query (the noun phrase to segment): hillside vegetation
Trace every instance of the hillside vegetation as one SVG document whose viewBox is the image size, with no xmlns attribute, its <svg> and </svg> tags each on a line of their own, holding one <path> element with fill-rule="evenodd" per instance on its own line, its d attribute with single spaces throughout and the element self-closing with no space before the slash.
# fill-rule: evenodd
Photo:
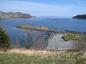
<svg viewBox="0 0 86 64">
<path fill-rule="evenodd" d="M 4 12 L 0 11 L 0 18 L 30 18 L 33 17 L 29 14 L 25 14 L 20 12 Z"/>
<path fill-rule="evenodd" d="M 84 15 L 77 15 L 72 18 L 76 19 L 86 19 L 86 14 L 82 14 Z"/>
</svg>

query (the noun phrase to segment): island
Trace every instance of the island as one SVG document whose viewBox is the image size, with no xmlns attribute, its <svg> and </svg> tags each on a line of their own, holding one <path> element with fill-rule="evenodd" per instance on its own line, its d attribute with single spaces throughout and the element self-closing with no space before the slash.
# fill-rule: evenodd
<svg viewBox="0 0 86 64">
<path fill-rule="evenodd" d="M 31 18 L 33 17 L 29 14 L 18 12 L 4 12 L 0 11 L 0 18 Z"/>
<path fill-rule="evenodd" d="M 72 17 L 75 19 L 86 19 L 86 14 L 81 14 L 83 15 L 78 15 Z"/>
<path fill-rule="evenodd" d="M 51 29 L 47 27 L 43 26 L 38 26 L 26 25 L 19 25 L 21 26 L 16 26 L 16 28 L 18 28 L 30 30 L 42 31 L 46 31 L 52 33 L 63 33 L 56 30 L 52 29 Z"/>
<path fill-rule="evenodd" d="M 18 28 L 27 29 L 34 30 L 43 31 L 47 31 L 49 29 L 46 27 L 41 27 L 43 26 L 38 27 L 30 25 L 23 25 L 21 26 L 15 26 Z"/>
</svg>

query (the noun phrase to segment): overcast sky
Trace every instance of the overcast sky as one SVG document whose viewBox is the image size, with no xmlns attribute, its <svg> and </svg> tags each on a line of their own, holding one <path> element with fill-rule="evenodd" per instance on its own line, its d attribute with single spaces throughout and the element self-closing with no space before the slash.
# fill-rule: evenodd
<svg viewBox="0 0 86 64">
<path fill-rule="evenodd" d="M 13 12 L 20 12 L 29 13 L 33 15 L 34 16 L 51 16 L 66 17 L 70 17 L 74 15 L 81 14 L 85 14 L 86 12 L 86 0 L 0 0 L 0 11 Z"/>
</svg>

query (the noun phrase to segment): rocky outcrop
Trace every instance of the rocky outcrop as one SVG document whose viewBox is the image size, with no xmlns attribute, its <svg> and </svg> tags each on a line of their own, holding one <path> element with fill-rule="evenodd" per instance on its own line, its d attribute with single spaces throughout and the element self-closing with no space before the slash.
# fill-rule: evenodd
<svg viewBox="0 0 86 64">
<path fill-rule="evenodd" d="M 72 40 L 66 41 L 63 39 L 62 38 L 64 34 L 60 34 L 59 33 L 51 35 L 49 39 L 48 40 L 47 50 L 58 50 L 62 51 L 60 50 L 65 51 L 78 51 L 82 49 L 81 47 L 83 43 Z"/>
<path fill-rule="evenodd" d="M 0 18 L 30 18 L 33 17 L 29 14 L 25 14 L 20 12 L 4 12 L 0 11 Z"/>
</svg>

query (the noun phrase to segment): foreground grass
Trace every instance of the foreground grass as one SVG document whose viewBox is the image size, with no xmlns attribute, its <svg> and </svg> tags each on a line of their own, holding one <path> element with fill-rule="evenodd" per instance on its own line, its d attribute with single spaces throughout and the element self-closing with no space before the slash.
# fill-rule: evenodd
<svg viewBox="0 0 86 64">
<path fill-rule="evenodd" d="M 50 56 L 46 57 L 36 56 L 30 56 L 22 55 L 11 53 L 0 53 L 0 64 L 86 64 L 86 58 L 82 58 L 82 56 L 80 55 L 76 56 L 78 55 L 72 55 L 68 53 L 65 53 L 59 56 Z"/>
</svg>

